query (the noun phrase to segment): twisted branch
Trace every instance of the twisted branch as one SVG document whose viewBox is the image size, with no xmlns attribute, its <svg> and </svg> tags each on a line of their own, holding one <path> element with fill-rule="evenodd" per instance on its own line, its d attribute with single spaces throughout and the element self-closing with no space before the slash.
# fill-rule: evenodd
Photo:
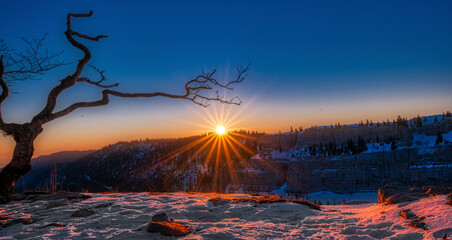
<svg viewBox="0 0 452 240">
<path fill-rule="evenodd" d="M 216 96 L 211 96 L 204 94 L 206 90 L 212 90 L 214 87 L 232 90 L 231 85 L 240 83 L 246 78 L 249 65 L 245 67 L 237 66 L 237 77 L 233 80 L 225 84 L 218 82 L 213 76 L 217 70 L 208 73 L 204 73 L 189 81 L 184 86 L 185 90 L 185 94 L 173 94 L 161 92 L 147 93 L 125 93 L 108 89 L 119 85 L 117 83 L 110 85 L 104 85 L 103 82 L 106 79 L 102 71 L 92 66 L 91 67 L 100 74 L 101 78 L 99 81 L 93 81 L 86 77 L 80 77 L 84 68 L 88 63 L 91 57 L 91 54 L 87 47 L 74 39 L 73 36 L 93 41 L 96 41 L 107 36 L 101 35 L 95 37 L 91 37 L 72 30 L 71 25 L 71 17 L 89 17 L 94 13 L 91 11 L 87 14 L 73 14 L 71 13 L 67 15 L 67 30 L 65 33 L 68 40 L 73 46 L 79 49 L 84 53 L 84 57 L 80 60 L 74 73 L 62 80 L 60 84 L 49 93 L 47 103 L 43 110 L 33 118 L 32 123 L 37 126 L 66 115 L 79 108 L 93 107 L 107 105 L 109 102 L 109 96 L 128 98 L 147 97 L 164 97 L 178 99 L 185 99 L 203 107 L 208 107 L 211 100 L 225 104 L 232 104 L 239 105 L 243 102 L 237 97 L 230 99 L 225 99 L 216 92 Z M 102 98 L 96 101 L 86 102 L 77 102 L 60 111 L 53 113 L 56 103 L 58 95 L 64 90 L 73 86 L 77 82 L 84 82 L 106 89 L 102 91 Z"/>
<path fill-rule="evenodd" d="M 44 123 L 69 114 L 70 113 L 79 108 L 84 108 L 102 106 L 106 105 L 110 102 L 109 95 L 125 98 L 136 98 L 143 97 L 147 98 L 156 97 L 164 97 L 176 99 L 185 99 L 203 107 L 207 107 L 209 101 L 216 101 L 225 104 L 229 104 L 240 105 L 242 102 L 238 96 L 227 100 L 217 94 L 215 97 L 210 97 L 202 95 L 199 92 L 206 89 L 213 89 L 210 84 L 224 88 L 231 89 L 226 86 L 238 83 L 244 80 L 244 77 L 249 69 L 249 65 L 246 67 L 237 67 L 238 75 L 236 79 L 227 83 L 228 84 L 223 85 L 213 78 L 215 70 L 211 73 L 199 75 L 194 79 L 189 81 L 185 84 L 185 94 L 180 95 L 161 92 L 147 93 L 125 93 L 108 89 L 102 91 L 102 97 L 100 100 L 89 102 L 81 102 L 75 103 L 60 111 L 49 115 L 42 119 Z"/>
<path fill-rule="evenodd" d="M 60 84 L 51 90 L 48 96 L 46 105 L 41 112 L 36 115 L 32 120 L 32 123 L 39 125 L 42 125 L 43 119 L 52 114 L 53 111 L 56 105 L 57 99 L 58 97 L 64 90 L 73 86 L 79 78 L 85 66 L 89 61 L 91 57 L 91 54 L 88 48 L 73 38 L 73 35 L 86 39 L 96 41 L 107 36 L 101 35 L 97 37 L 93 38 L 87 36 L 76 32 L 72 30 L 71 23 L 71 17 L 89 17 L 94 13 L 91 11 L 87 14 L 75 14 L 69 13 L 67 16 L 67 29 L 65 33 L 66 37 L 71 44 L 75 47 L 79 49 L 84 53 L 84 58 L 80 59 L 77 65 L 75 72 L 71 75 L 62 80 Z"/>
<path fill-rule="evenodd" d="M 0 57 L 0 84 L 2 91 L 1 95 L 0 96 L 0 128 L 2 128 L 2 126 L 4 123 L 2 116 L 1 109 L 1 105 L 6 98 L 7 98 L 9 94 L 9 90 L 7 85 L 3 78 L 4 74 L 4 65 L 3 60 L 4 56 L 2 54 Z"/>
<path fill-rule="evenodd" d="M 119 85 L 119 83 L 117 83 L 109 85 L 102 85 L 101 83 L 105 80 L 106 80 L 105 76 L 103 75 L 104 71 L 101 71 L 101 70 L 97 68 L 92 65 L 89 65 L 90 67 L 100 74 L 101 78 L 102 79 L 96 82 L 89 79 L 85 77 L 79 78 L 76 80 L 79 82 L 86 82 L 93 85 L 103 88 L 111 88 Z"/>
</svg>

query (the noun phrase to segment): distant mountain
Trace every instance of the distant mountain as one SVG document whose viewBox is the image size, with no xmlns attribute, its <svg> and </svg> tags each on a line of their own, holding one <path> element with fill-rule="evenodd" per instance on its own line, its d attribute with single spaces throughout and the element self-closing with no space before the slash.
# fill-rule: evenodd
<svg viewBox="0 0 452 240">
<path fill-rule="evenodd" d="M 42 179 L 47 177 L 50 173 L 52 166 L 57 165 L 62 165 L 67 164 L 73 162 L 96 151 L 94 150 L 87 150 L 83 151 L 64 151 L 55 153 L 48 155 L 43 155 L 36 158 L 32 159 L 31 163 L 32 165 L 32 171 L 27 174 L 16 183 L 15 190 L 16 192 L 20 192 L 25 189 L 31 190 L 36 189 L 30 186 L 26 187 L 31 183 L 38 182 Z"/>
<path fill-rule="evenodd" d="M 86 150 L 84 151 L 64 151 L 55 153 L 48 155 L 42 155 L 33 159 L 32 160 L 31 162 L 33 167 L 45 166 L 54 164 L 65 163 L 69 163 L 77 160 L 87 155 L 96 151 L 97 150 Z"/>
</svg>

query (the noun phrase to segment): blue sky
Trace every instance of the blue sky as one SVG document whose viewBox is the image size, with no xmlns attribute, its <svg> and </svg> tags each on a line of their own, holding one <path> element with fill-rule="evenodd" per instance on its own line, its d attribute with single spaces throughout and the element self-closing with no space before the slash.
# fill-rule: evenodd
<svg viewBox="0 0 452 240">
<path fill-rule="evenodd" d="M 37 38 L 48 32 L 47 47 L 56 51 L 65 50 L 61 60 L 73 63 L 48 73 L 42 80 L 16 84 L 13 90 L 21 92 L 8 99 L 3 108 L 6 120 L 25 122 L 43 106 L 47 93 L 59 80 L 70 73 L 81 54 L 68 43 L 64 35 L 66 14 L 70 12 L 79 13 L 94 11 L 92 18 L 73 20 L 73 29 L 91 35 L 105 34 L 110 37 L 94 43 L 86 43 L 94 54 L 91 63 L 103 69 L 111 82 L 119 82 L 121 91 L 156 91 L 181 92 L 183 83 L 205 69 L 219 69 L 217 77 L 220 81 L 232 75 L 235 64 L 252 64 L 248 79 L 230 96 L 237 94 L 245 101 L 245 109 L 240 112 L 243 123 L 234 127 L 273 132 L 294 126 L 330 123 L 340 121 L 350 124 L 368 118 L 377 121 L 402 115 L 409 116 L 435 114 L 452 109 L 452 1 L 308 1 L 166 1 L 21 1 L 1 0 L 0 21 L 0 36 L 9 46 L 19 49 L 23 48 L 22 37 Z M 100 109 L 79 110 L 74 115 L 50 124 L 41 141 L 43 147 L 48 139 L 62 139 L 70 133 L 64 130 L 74 127 L 83 132 L 86 126 L 111 125 L 110 131 L 133 131 L 121 122 L 136 121 L 134 125 L 145 127 L 140 119 L 147 118 L 146 131 L 135 134 L 113 136 L 101 142 L 114 142 L 123 138 L 158 137 L 194 134 L 203 131 L 187 123 L 175 122 L 171 127 L 161 125 L 182 117 L 195 122 L 201 121 L 193 111 L 204 112 L 188 103 L 165 99 L 114 99 L 111 105 Z M 60 108 L 76 100 L 96 99 L 99 95 L 98 89 L 81 85 L 61 96 Z M 240 108 L 230 107 L 228 111 L 239 114 Z M 87 71 L 85 76 L 98 77 L 91 72 Z M 83 114 L 85 123 L 77 123 Z"/>
</svg>

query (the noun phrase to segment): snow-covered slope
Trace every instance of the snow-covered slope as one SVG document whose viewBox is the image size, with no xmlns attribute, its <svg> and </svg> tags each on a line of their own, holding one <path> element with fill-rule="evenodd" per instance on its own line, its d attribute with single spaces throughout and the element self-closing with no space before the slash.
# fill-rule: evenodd
<svg viewBox="0 0 452 240">
<path fill-rule="evenodd" d="M 185 223 L 195 228 L 196 232 L 180 239 L 345 239 L 434 239 L 442 237 L 444 233 L 452 234 L 452 207 L 445 204 L 446 196 L 442 195 L 423 199 L 404 205 L 383 205 L 374 203 L 349 206 L 340 205 L 330 206 L 322 206 L 323 211 L 313 210 L 303 205 L 292 203 L 259 204 L 255 203 L 224 203 L 216 206 L 207 200 L 216 197 L 229 198 L 251 197 L 245 194 L 173 193 L 164 194 L 131 193 L 117 194 L 92 194 L 93 198 L 81 202 L 50 208 L 48 201 L 19 202 L 0 205 L 0 219 L 16 219 L 20 217 L 44 218 L 30 225 L 17 224 L 0 230 L 0 239 L 85 239 L 89 238 L 106 239 L 175 239 L 155 233 L 146 232 L 146 227 L 156 213 L 164 211 L 177 222 Z M 408 226 L 408 220 L 400 217 L 399 212 L 405 209 L 410 209 L 419 216 L 425 216 L 429 230 L 416 229 Z M 95 210 L 94 214 L 87 217 L 71 217 L 72 213 L 81 208 Z M 46 226 L 53 223 L 55 226 Z"/>
</svg>

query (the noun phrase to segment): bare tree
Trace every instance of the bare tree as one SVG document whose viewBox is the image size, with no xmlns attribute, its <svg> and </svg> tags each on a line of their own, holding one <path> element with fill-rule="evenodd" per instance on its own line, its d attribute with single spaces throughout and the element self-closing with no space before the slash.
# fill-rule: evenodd
<svg viewBox="0 0 452 240">
<path fill-rule="evenodd" d="M 0 85 L 2 91 L 0 97 L 0 129 L 5 135 L 13 137 L 16 143 L 11 161 L 0 173 L 0 196 L 7 196 L 13 193 L 14 184 L 23 176 L 31 170 L 31 160 L 34 149 L 33 143 L 35 139 L 43 130 L 43 124 L 66 115 L 80 108 L 103 106 L 108 104 L 110 96 L 129 98 L 144 97 L 163 97 L 188 100 L 203 107 L 207 107 L 210 100 L 226 104 L 241 105 L 241 100 L 237 97 L 230 99 L 225 99 L 219 95 L 218 91 L 212 97 L 211 93 L 214 87 L 232 90 L 231 85 L 242 82 L 246 77 L 249 67 L 237 67 L 237 77 L 224 84 L 219 83 L 213 76 L 215 71 L 203 73 L 186 82 L 183 94 L 173 94 L 162 92 L 140 93 L 126 93 L 110 89 L 119 85 L 118 84 L 104 85 L 104 72 L 93 67 L 100 75 L 100 80 L 93 80 L 82 76 L 83 71 L 90 60 L 91 56 L 89 49 L 75 38 L 93 41 L 97 41 L 108 36 L 101 35 L 93 37 L 74 31 L 71 26 L 71 18 L 89 17 L 93 14 L 92 10 L 87 14 L 78 14 L 68 13 L 67 18 L 67 29 L 65 33 L 67 40 L 76 48 L 82 51 L 84 55 L 79 61 L 74 72 L 60 81 L 60 83 L 49 92 L 46 104 L 43 109 L 28 122 L 23 124 L 11 123 L 5 123 L 1 114 L 1 105 L 11 92 L 7 86 L 16 81 L 28 80 L 64 64 L 55 59 L 62 53 L 49 54 L 47 50 L 42 51 L 44 38 L 31 41 L 24 39 L 27 49 L 22 53 L 17 53 L 6 46 L 3 41 L 0 41 L 0 52 L 4 53 L 0 59 Z M 77 102 L 59 111 L 54 111 L 58 97 L 63 91 L 73 86 L 79 82 L 84 82 L 98 87 L 102 89 L 101 93 L 102 97 L 97 101 L 85 102 Z"/>
</svg>

